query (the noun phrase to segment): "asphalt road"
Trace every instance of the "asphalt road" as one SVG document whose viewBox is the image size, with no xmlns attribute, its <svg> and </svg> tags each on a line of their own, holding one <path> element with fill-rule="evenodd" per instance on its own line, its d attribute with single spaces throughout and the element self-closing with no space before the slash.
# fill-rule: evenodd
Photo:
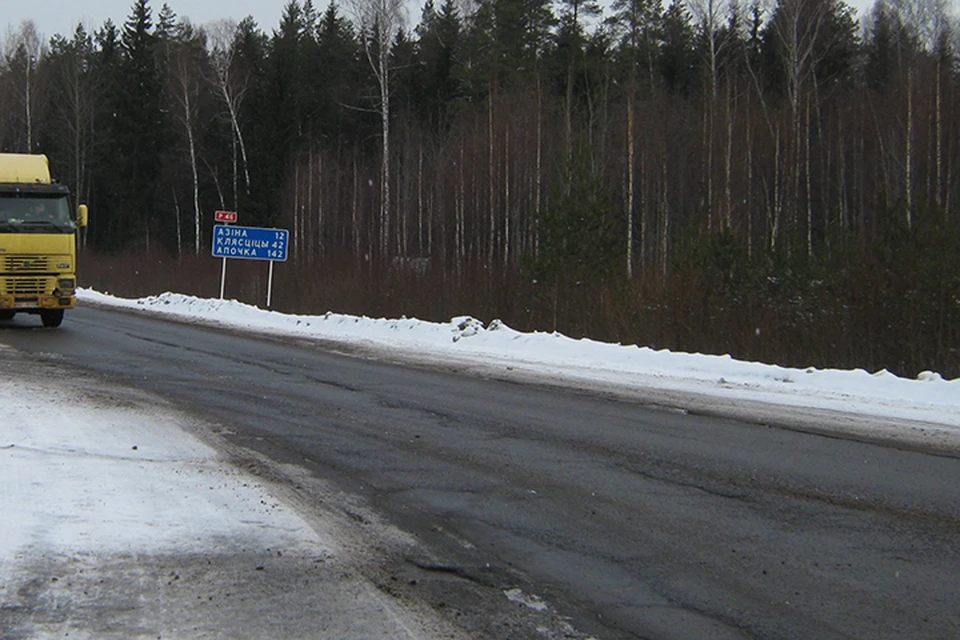
<svg viewBox="0 0 960 640">
<path fill-rule="evenodd" d="M 293 463 L 339 487 L 419 539 L 431 551 L 430 559 L 384 558 L 384 574 L 397 578 L 398 592 L 417 592 L 428 602 L 468 621 L 480 637 L 535 637 L 537 630 L 505 629 L 475 621 L 484 601 L 476 589 L 499 592 L 516 586 L 541 597 L 581 631 L 599 638 L 959 638 L 960 630 L 960 460 L 946 453 L 898 448 L 776 427 L 646 408 L 639 403 L 568 390 L 483 379 L 432 368 L 404 366 L 330 352 L 302 341 L 264 340 L 228 332 L 87 307 L 72 311 L 59 330 L 43 329 L 31 316 L 0 324 L 0 343 L 79 370 L 87 384 L 101 376 L 173 399 L 181 407 L 220 424 L 230 447 L 252 449 L 279 463 Z"/>
</svg>

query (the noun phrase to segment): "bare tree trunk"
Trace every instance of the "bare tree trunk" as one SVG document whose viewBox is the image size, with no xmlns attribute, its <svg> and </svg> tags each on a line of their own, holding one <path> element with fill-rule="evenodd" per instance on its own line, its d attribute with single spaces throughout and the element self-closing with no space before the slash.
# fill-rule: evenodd
<svg viewBox="0 0 960 640">
<path fill-rule="evenodd" d="M 626 138 L 627 150 L 627 185 L 626 222 L 627 226 L 626 241 L 626 266 L 628 279 L 633 279 L 634 211 L 635 183 L 635 161 L 634 123 L 635 113 L 633 87 L 629 91 L 627 105 L 627 134 Z"/>
<path fill-rule="evenodd" d="M 317 200 L 317 218 L 316 241 L 316 255 L 319 260 L 323 259 L 325 252 L 325 246 L 324 242 L 325 236 L 325 212 L 324 191 L 323 187 L 324 181 L 324 170 L 323 153 L 318 155 L 318 174 L 317 179 L 319 192 Z"/>
<path fill-rule="evenodd" d="M 640 165 L 640 174 L 641 178 L 640 185 L 640 236 L 638 240 L 640 247 L 640 271 L 645 273 L 648 259 L 647 254 L 648 230 L 648 185 L 650 181 L 647 176 L 646 169 L 646 155 L 645 150 L 641 150 Z"/>
<path fill-rule="evenodd" d="M 187 140 L 192 180 L 192 191 L 194 226 L 194 254 L 200 254 L 201 226 L 201 215 L 199 201 L 199 179 L 197 163 L 197 156 L 194 130 L 196 105 L 193 97 L 199 92 L 195 68 L 188 50 L 179 51 L 176 61 L 175 77 L 176 95 L 181 111 L 177 116 L 184 128 Z"/>
<path fill-rule="evenodd" d="M 727 87 L 726 111 L 727 129 L 726 127 L 727 140 L 724 167 L 724 197 L 725 201 L 723 226 L 725 231 L 730 231 L 732 227 L 732 166 L 733 144 L 733 132 L 734 110 L 732 103 L 730 83 Z"/>
<path fill-rule="evenodd" d="M 239 182 L 238 169 L 238 144 L 235 134 L 232 134 L 231 139 L 231 148 L 232 172 L 231 176 L 232 192 L 232 206 L 235 212 L 239 207 L 239 195 L 238 186 Z"/>
<path fill-rule="evenodd" d="M 953 154 L 949 153 L 949 148 L 946 157 L 944 172 L 945 177 L 946 175 L 945 188 L 945 192 L 943 204 L 943 212 L 944 220 L 948 222 L 951 210 L 953 188 L 952 181 L 949 176 L 953 175 L 952 169 Z"/>
<path fill-rule="evenodd" d="M 73 186 L 79 199 L 82 193 L 81 172 L 82 163 L 81 158 L 82 122 L 81 120 L 82 116 L 80 106 L 81 101 L 79 87 L 79 80 L 75 79 L 73 86 L 74 117 L 73 136 L 74 175 L 75 175 Z M 179 237 L 178 239 L 178 252 L 179 250 Z"/>
<path fill-rule="evenodd" d="M 942 203 L 943 157 L 942 144 L 942 55 L 938 54 L 935 83 L 935 145 L 936 151 L 935 202 L 939 209 Z"/>
<path fill-rule="evenodd" d="M 746 194 L 747 200 L 744 204 L 747 215 L 747 248 L 748 256 L 752 258 L 754 246 L 753 241 L 753 235 L 754 231 L 753 226 L 754 219 L 753 212 L 753 159 L 752 132 L 751 121 L 748 113 L 745 119 L 745 136 L 746 152 L 745 156 L 746 172 Z"/>
<path fill-rule="evenodd" d="M 196 149 L 192 124 L 187 125 L 193 185 L 192 196 L 193 194 L 194 216 L 195 248 L 195 253 L 199 255 L 200 251 L 200 225 L 201 217 L 199 199 L 199 179 L 197 165 Z"/>
<path fill-rule="evenodd" d="M 35 80 L 34 76 L 43 53 L 43 49 L 35 24 L 32 20 L 23 21 L 18 32 L 9 31 L 6 56 L 8 62 L 14 58 L 18 52 L 22 53 L 24 66 L 23 87 L 23 111 L 25 130 L 25 144 L 27 153 L 33 153 L 34 149 L 33 139 L 34 119 L 34 110 L 33 105 L 35 90 Z"/>
<path fill-rule="evenodd" d="M 858 181 L 857 181 L 859 201 L 857 209 L 857 226 L 862 233 L 865 229 L 866 197 L 867 197 L 865 183 L 866 175 L 862 165 L 857 173 Z M 886 188 L 889 184 L 886 167 L 887 166 L 885 154 L 883 150 L 883 138 L 878 126 L 877 137 L 881 150 L 881 164 L 884 174 L 884 184 Z M 864 128 L 859 128 L 857 137 L 859 157 L 865 157 L 866 140 Z M 874 119 L 876 123 L 875 112 Z"/>
<path fill-rule="evenodd" d="M 542 89 L 539 65 L 536 74 L 537 105 L 536 120 L 536 152 L 534 212 L 534 254 L 537 253 L 539 246 L 539 230 L 538 226 L 541 219 L 542 169 Z"/>
<path fill-rule="evenodd" d="M 466 197 L 465 188 L 465 156 L 464 141 L 461 137 L 460 152 L 460 161 L 458 165 L 458 171 L 456 211 L 456 234 L 455 251 L 456 259 L 455 261 L 458 278 L 462 277 L 463 264 L 466 255 L 465 238 L 465 201 Z"/>
<path fill-rule="evenodd" d="M 84 67 L 85 61 L 80 57 L 69 57 L 68 63 L 56 77 L 59 81 L 58 86 L 63 95 L 70 98 L 62 101 L 56 101 L 54 108 L 69 136 L 70 155 L 68 159 L 73 171 L 72 188 L 79 202 L 83 202 L 86 197 L 87 190 L 86 165 L 92 127 L 91 123 L 95 96 L 95 83 L 91 76 L 92 72 Z"/>
<path fill-rule="evenodd" d="M 424 180 L 423 176 L 424 168 L 424 156 L 422 135 L 418 140 L 418 157 L 417 180 L 417 251 L 422 256 L 424 252 L 424 244 L 423 240 L 424 230 L 424 218 L 423 214 L 424 208 L 424 201 L 423 186 Z"/>
<path fill-rule="evenodd" d="M 408 248 L 409 230 L 409 221 L 406 208 L 402 206 L 404 200 L 403 196 L 404 176 L 406 164 L 398 160 L 398 165 L 394 173 L 396 181 L 395 200 L 392 209 L 395 213 L 397 220 L 397 241 L 396 245 L 400 254 L 404 257 L 409 256 Z"/>
<path fill-rule="evenodd" d="M 788 254 L 792 255 L 795 249 L 792 240 L 793 235 L 800 231 L 800 218 L 799 199 L 801 192 L 801 172 L 803 168 L 803 154 L 802 129 L 803 105 L 799 103 L 800 97 L 798 93 L 798 102 L 797 109 L 791 111 L 791 125 L 790 137 L 787 142 L 786 165 L 789 169 L 789 182 L 782 196 L 787 207 L 787 220 L 786 224 L 787 232 L 786 247 Z"/>
<path fill-rule="evenodd" d="M 771 209 L 772 215 L 769 231 L 769 249 L 771 252 L 775 251 L 779 232 L 781 214 L 780 191 L 780 169 L 781 165 L 780 158 L 781 154 L 780 135 L 779 127 L 777 127 L 775 134 L 775 150 L 774 173 L 773 198 Z"/>
<path fill-rule="evenodd" d="M 505 268 L 509 265 L 511 238 L 511 222 L 510 177 L 510 129 L 509 120 L 505 124 L 504 155 L 503 165 L 504 163 L 504 224 L 502 244 L 502 263 Z"/>
<path fill-rule="evenodd" d="M 234 208 L 238 206 L 236 179 L 237 175 L 236 146 L 238 146 L 242 157 L 245 192 L 249 195 L 250 186 L 249 163 L 245 143 L 239 124 L 239 111 L 247 86 L 247 80 L 237 77 L 233 70 L 233 62 L 235 51 L 233 41 L 237 31 L 236 23 L 229 20 L 223 20 L 207 26 L 205 30 L 209 47 L 209 57 L 213 74 L 209 79 L 226 106 L 231 128 L 234 159 Z"/>
<path fill-rule="evenodd" d="M 229 94 L 229 92 L 224 85 L 221 91 L 228 108 L 234 142 L 239 145 L 242 159 L 245 191 L 248 195 L 250 191 L 250 184 L 249 165 L 245 143 L 240 128 L 237 112 L 236 97 Z M 236 193 L 236 187 L 234 187 L 234 206 L 237 206 L 238 200 Z M 236 176 L 236 160 L 234 160 L 235 164 L 234 173 Z"/>
<path fill-rule="evenodd" d="M 314 171 L 314 152 L 312 142 L 308 154 L 308 172 L 306 206 L 305 214 L 302 218 L 301 225 L 302 223 L 305 248 L 304 252 L 307 263 L 312 263 L 314 259 L 314 255 L 315 245 L 313 241 L 313 231 L 310 224 L 312 220 L 314 210 L 313 199 Z"/>
<path fill-rule="evenodd" d="M 566 94 L 564 106 L 565 146 L 567 171 L 571 171 L 572 163 L 573 132 L 572 127 L 573 93 L 574 73 L 574 58 L 571 56 L 567 72 Z M 568 175 L 565 186 L 565 192 L 568 193 L 571 185 L 570 177 Z"/>
<path fill-rule="evenodd" d="M 868 95 L 869 105 L 873 121 L 876 138 L 877 143 L 880 149 L 880 166 L 882 171 L 884 194 L 887 198 L 892 198 L 894 191 L 891 181 L 889 164 L 890 160 L 887 155 L 885 139 L 885 131 L 881 126 L 879 121 L 873 104 Z M 865 139 L 861 136 L 859 141 L 861 157 L 863 157 L 865 144 Z M 860 193 L 862 198 L 866 196 L 865 191 L 861 183 Z M 862 200 L 859 208 L 862 213 L 864 210 L 864 204 Z M 860 172 L 861 180 L 863 177 L 863 171 Z"/>
<path fill-rule="evenodd" d="M 913 115 L 913 102 L 912 98 L 913 88 L 913 71 L 912 66 L 908 70 L 907 95 L 907 118 L 905 142 L 904 175 L 904 194 L 906 206 L 906 222 L 908 229 L 912 227 L 913 193 L 912 184 L 913 179 L 912 166 Z"/>
<path fill-rule="evenodd" d="M 301 206 L 300 191 L 300 163 L 298 159 L 294 161 L 293 195 L 294 199 L 292 209 L 292 225 L 293 231 L 292 236 L 292 248 L 295 256 L 302 256 L 300 244 L 301 240 L 300 233 L 300 210 Z"/>
<path fill-rule="evenodd" d="M 353 252 L 355 257 L 360 257 L 360 241 L 361 243 L 359 224 L 359 204 L 358 200 L 359 196 L 359 173 L 356 155 L 356 150 L 354 150 L 353 161 L 353 182 L 351 208 L 352 239 L 353 243 Z"/>
<path fill-rule="evenodd" d="M 389 90 L 385 82 L 381 80 L 381 115 L 382 153 L 380 191 L 380 251 L 382 260 L 387 260 L 390 220 L 391 216 L 390 207 L 390 147 Z M 386 74 L 386 64 L 383 70 Z"/>
<path fill-rule="evenodd" d="M 31 81 L 32 59 L 26 60 L 25 105 L 25 110 L 27 145 L 27 152 L 32 154 L 33 150 L 32 133 L 33 133 L 32 114 Z"/>
<path fill-rule="evenodd" d="M 234 134 L 239 145 L 243 162 L 244 184 L 246 193 L 249 194 L 250 190 L 250 186 L 249 163 L 245 144 L 243 136 L 239 126 L 239 121 L 236 107 L 231 102 L 230 111 L 230 115 L 233 126 Z"/>
<path fill-rule="evenodd" d="M 845 234 L 849 228 L 847 196 L 846 171 L 846 156 L 844 146 L 844 141 L 845 135 L 843 125 L 843 117 L 837 117 L 837 137 L 836 141 L 838 153 L 838 166 L 837 170 L 838 184 L 838 200 L 837 204 L 838 212 L 838 223 L 840 231 Z"/>
<path fill-rule="evenodd" d="M 491 79 L 488 103 L 488 197 L 488 248 L 487 265 L 492 267 L 494 254 L 496 226 L 495 205 L 495 167 L 494 156 L 495 152 L 494 129 L 494 85 Z"/>
<path fill-rule="evenodd" d="M 703 166 L 702 171 L 706 179 L 705 198 L 707 221 L 707 227 L 710 232 L 714 231 L 714 217 L 715 219 L 713 192 L 713 168 L 712 164 L 713 154 L 713 137 L 714 101 L 712 97 L 708 97 L 704 106 L 702 134 L 702 150 Z"/>
<path fill-rule="evenodd" d="M 379 109 L 381 129 L 380 209 L 379 213 L 380 223 L 379 250 L 381 259 L 387 261 L 391 224 L 390 127 L 391 79 L 390 52 L 403 21 L 403 0 L 353 0 L 352 5 L 360 32 L 365 54 L 377 81 L 379 93 Z"/>
<path fill-rule="evenodd" d="M 435 249 L 434 245 L 435 239 L 435 216 L 436 202 L 439 196 L 438 192 L 439 188 L 435 186 L 429 190 L 427 198 L 426 228 L 426 256 L 432 259 L 436 257 L 434 254 Z M 441 246 L 440 248 L 441 254 L 445 253 L 446 245 L 445 225 L 441 225 Z M 445 215 L 442 219 L 446 219 Z"/>
<path fill-rule="evenodd" d="M 804 133 L 805 179 L 806 205 L 806 246 L 808 258 L 813 256 L 813 210 L 812 195 L 811 172 L 811 152 L 810 139 L 811 135 L 810 126 L 810 98 L 808 96 L 805 102 L 805 129 Z"/>
<path fill-rule="evenodd" d="M 177 260 L 180 261 L 182 257 L 182 230 L 181 213 L 175 187 L 172 188 L 176 225 L 177 249 Z"/>
<path fill-rule="evenodd" d="M 662 164 L 661 210 L 660 223 L 661 221 L 660 236 L 660 273 L 665 276 L 668 272 L 669 259 L 668 255 L 669 243 L 669 192 L 668 173 L 665 159 Z"/>
</svg>

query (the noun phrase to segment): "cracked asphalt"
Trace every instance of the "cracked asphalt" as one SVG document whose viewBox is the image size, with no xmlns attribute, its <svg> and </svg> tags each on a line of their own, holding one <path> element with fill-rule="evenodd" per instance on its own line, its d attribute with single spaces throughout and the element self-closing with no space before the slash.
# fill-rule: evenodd
<svg viewBox="0 0 960 640">
<path fill-rule="evenodd" d="M 349 531 L 351 567 L 379 593 L 434 618 L 439 627 L 474 638 L 596 637 L 601 638 L 960 638 L 960 504 L 957 496 L 960 462 L 951 450 L 859 439 L 832 429 L 830 415 L 786 416 L 749 420 L 750 407 L 736 407 L 739 419 L 649 408 L 640 389 L 631 397 L 466 375 L 437 363 L 413 366 L 335 353 L 310 343 L 267 339 L 83 307 L 57 333 L 12 327 L 0 332 L 0 339 L 37 363 L 53 363 L 88 379 L 121 383 L 170 402 L 197 420 L 196 433 L 239 468 L 264 478 L 290 508 Z M 310 577 L 293 557 L 290 583 Z M 293 598 L 294 611 L 310 611 L 308 604 Z"/>
</svg>

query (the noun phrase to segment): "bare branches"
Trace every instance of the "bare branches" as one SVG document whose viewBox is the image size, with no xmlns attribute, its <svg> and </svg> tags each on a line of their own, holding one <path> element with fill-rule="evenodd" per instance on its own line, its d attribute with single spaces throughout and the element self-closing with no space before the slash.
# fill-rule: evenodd
<svg viewBox="0 0 960 640">
<path fill-rule="evenodd" d="M 12 83 L 14 94 L 20 99 L 19 111 L 22 116 L 21 122 L 24 134 L 23 143 L 27 152 L 32 152 L 34 148 L 34 114 L 36 109 L 37 93 L 35 89 L 37 66 L 46 49 L 41 43 L 41 39 L 32 20 L 22 22 L 18 31 L 14 31 L 12 27 L 8 30 L 4 55 L 6 66 L 20 77 Z"/>
<path fill-rule="evenodd" d="M 226 107 L 234 139 L 241 152 L 245 192 L 249 194 L 250 188 L 249 164 L 246 147 L 240 125 L 239 114 L 249 83 L 249 76 L 236 68 L 234 63 L 235 51 L 234 43 L 238 32 L 238 24 L 231 20 L 222 20 L 207 25 L 204 29 L 207 36 L 208 51 L 212 76 L 208 78 Z M 235 208 L 238 198 L 235 170 L 233 194 Z"/>
</svg>

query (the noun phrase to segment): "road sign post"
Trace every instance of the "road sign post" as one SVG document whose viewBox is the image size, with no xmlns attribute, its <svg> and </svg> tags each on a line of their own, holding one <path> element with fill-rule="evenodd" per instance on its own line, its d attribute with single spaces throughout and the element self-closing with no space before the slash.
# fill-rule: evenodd
<svg viewBox="0 0 960 640">
<path fill-rule="evenodd" d="M 236 223 L 238 219 L 238 214 L 234 211 L 215 211 L 215 221 L 223 223 Z M 220 294 L 219 298 L 221 301 L 224 297 L 227 260 L 224 256 L 222 260 Z"/>
<path fill-rule="evenodd" d="M 222 271 L 221 294 L 222 300 L 225 283 L 226 258 L 262 260 L 269 261 L 267 300 L 266 305 L 269 309 L 271 301 L 274 262 L 287 260 L 287 254 L 289 234 L 288 230 L 253 227 L 245 227 L 223 224 L 214 226 L 212 245 L 212 256 L 224 258 L 224 266 Z"/>
</svg>

